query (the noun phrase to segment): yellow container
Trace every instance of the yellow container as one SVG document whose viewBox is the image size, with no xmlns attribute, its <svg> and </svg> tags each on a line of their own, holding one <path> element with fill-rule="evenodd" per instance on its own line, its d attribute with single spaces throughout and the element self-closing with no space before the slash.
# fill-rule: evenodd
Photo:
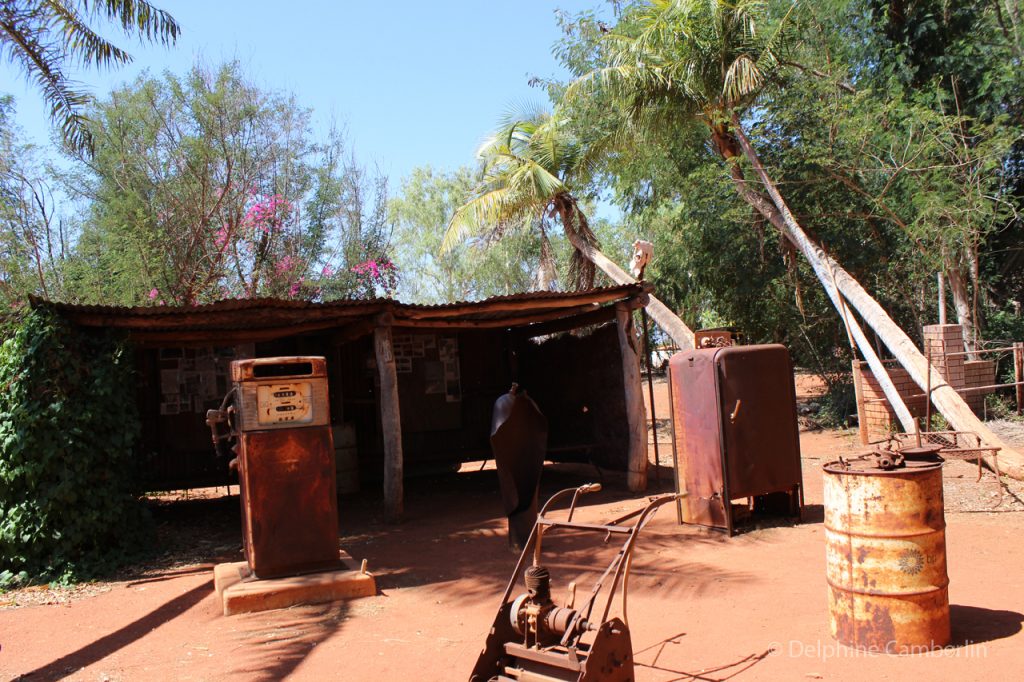
<svg viewBox="0 0 1024 682">
<path fill-rule="evenodd" d="M 904 467 L 882 471 L 866 460 L 835 462 L 824 465 L 824 504 L 830 627 L 832 635 L 843 644 L 872 651 L 900 654 L 924 651 L 949 645 L 950 633 L 941 463 L 908 461 Z"/>
</svg>

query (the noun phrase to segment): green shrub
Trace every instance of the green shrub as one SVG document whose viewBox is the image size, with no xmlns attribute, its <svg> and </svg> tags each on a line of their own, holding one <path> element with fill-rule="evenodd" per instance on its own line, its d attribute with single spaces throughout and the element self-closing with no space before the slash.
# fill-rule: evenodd
<svg viewBox="0 0 1024 682">
<path fill-rule="evenodd" d="M 132 449 L 139 433 L 131 355 L 123 340 L 109 332 L 95 332 L 78 329 L 44 308 L 25 312 L 0 347 L 0 587 L 14 583 L 44 580 L 71 581 L 84 579 L 111 570 L 134 554 L 148 536 L 148 519 L 133 486 L 135 470 Z"/>
</svg>

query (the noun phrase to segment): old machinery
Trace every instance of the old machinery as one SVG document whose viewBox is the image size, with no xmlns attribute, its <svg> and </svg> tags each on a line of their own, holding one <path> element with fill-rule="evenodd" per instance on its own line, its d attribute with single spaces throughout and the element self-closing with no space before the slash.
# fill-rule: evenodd
<svg viewBox="0 0 1024 682">
<path fill-rule="evenodd" d="M 599 483 L 559 491 L 547 501 L 540 513 L 502 597 L 489 634 L 470 677 L 470 682 L 511 682 L 516 680 L 534 682 L 568 681 L 583 682 L 628 682 L 635 679 L 631 640 L 625 614 L 629 571 L 637 536 L 659 507 L 676 499 L 679 495 L 671 494 L 654 498 L 641 510 L 609 524 L 580 523 L 572 521 L 579 496 L 599 490 Z M 552 598 L 550 573 L 541 561 L 544 534 L 559 529 L 601 533 L 607 542 L 612 536 L 624 537 L 622 546 L 582 604 L 575 606 L 575 583 L 569 583 L 565 605 L 557 605 Z M 566 520 L 555 519 L 547 514 L 555 503 L 572 496 Z M 620 585 L 622 589 L 622 618 L 608 616 Z M 513 598 L 513 592 L 521 575 L 527 591 Z M 637 519 L 633 526 L 620 525 L 633 516 Z M 597 608 L 599 600 L 603 600 L 603 608 Z M 604 589 L 610 577 L 610 587 Z"/>
<path fill-rule="evenodd" d="M 675 354 L 669 364 L 678 490 L 689 493 L 680 503 L 680 521 L 727 531 L 731 536 L 744 515 L 780 513 L 798 517 L 802 503 L 802 480 L 793 372 L 787 348 L 780 345 L 755 345 L 689 350 Z M 733 503 L 745 499 L 745 504 Z"/>
<path fill-rule="evenodd" d="M 528 538 L 537 516 L 537 494 L 547 446 L 548 422 L 535 403 L 515 382 L 509 392 L 499 397 L 493 408 L 492 425 L 490 440 L 496 464 L 505 514 L 508 519 L 510 547 L 515 551 L 520 551 Z"/>
<path fill-rule="evenodd" d="M 275 357 L 234 361 L 231 365 L 232 388 L 219 410 L 209 410 L 207 417 L 218 453 L 230 452 L 235 456 L 230 465 L 238 471 L 245 555 L 253 575 L 262 579 L 339 568 L 338 525 L 334 452 L 329 414 L 326 363 L 323 357 Z"/>
</svg>

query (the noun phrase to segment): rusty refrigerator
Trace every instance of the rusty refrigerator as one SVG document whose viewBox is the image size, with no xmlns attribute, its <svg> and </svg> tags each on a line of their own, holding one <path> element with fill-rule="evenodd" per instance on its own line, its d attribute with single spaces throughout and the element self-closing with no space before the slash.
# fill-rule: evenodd
<svg viewBox="0 0 1024 682">
<path fill-rule="evenodd" d="M 798 518 L 802 504 L 802 481 L 793 371 L 787 348 L 775 344 L 689 350 L 678 353 L 669 361 L 677 487 L 689 494 L 680 501 L 680 521 L 734 533 L 741 515 L 775 512 Z"/>
</svg>

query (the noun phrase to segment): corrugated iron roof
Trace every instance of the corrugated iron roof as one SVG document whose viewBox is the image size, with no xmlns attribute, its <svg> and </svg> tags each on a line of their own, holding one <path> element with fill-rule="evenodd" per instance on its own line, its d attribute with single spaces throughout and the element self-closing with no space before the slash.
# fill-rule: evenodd
<svg viewBox="0 0 1024 682">
<path fill-rule="evenodd" d="M 529 315 L 566 316 L 579 315 L 603 305 L 636 297 L 650 291 L 650 284 L 640 283 L 569 292 L 534 292 L 497 296 L 478 301 L 463 301 L 431 305 L 407 304 L 388 298 L 318 302 L 267 298 L 251 299 L 229 299 L 206 304 L 186 306 L 124 306 L 82 305 L 31 299 L 32 306 L 50 305 L 63 316 L 83 326 L 124 328 L 136 334 L 204 332 L 208 335 L 220 331 L 241 333 L 247 331 L 280 329 L 285 334 L 339 326 L 385 313 L 391 314 L 397 327 L 404 323 L 424 326 L 433 323 L 449 327 L 480 325 L 498 326 L 507 320 L 510 327 L 525 324 L 522 320 Z"/>
</svg>

